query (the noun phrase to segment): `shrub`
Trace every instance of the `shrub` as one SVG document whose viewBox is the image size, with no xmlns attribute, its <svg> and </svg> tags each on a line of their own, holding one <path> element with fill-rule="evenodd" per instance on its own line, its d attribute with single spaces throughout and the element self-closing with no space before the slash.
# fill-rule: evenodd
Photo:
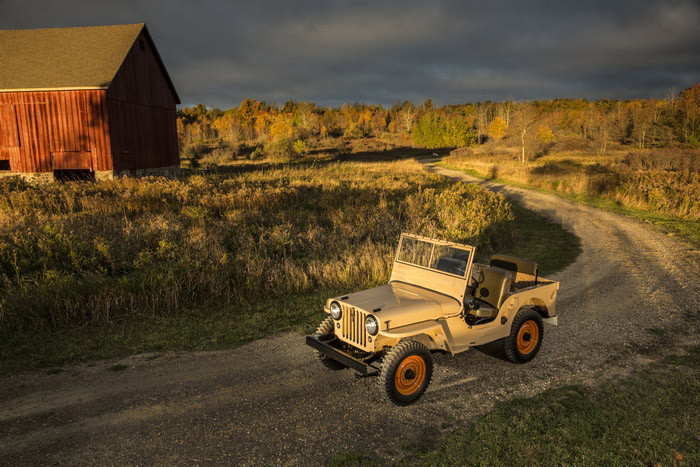
<svg viewBox="0 0 700 467">
<path fill-rule="evenodd" d="M 293 154 L 294 150 L 293 139 L 284 137 L 282 138 L 278 138 L 265 144 L 265 152 L 274 158 L 281 159 L 287 159 Z"/>
<path fill-rule="evenodd" d="M 361 138 L 365 136 L 361 128 L 354 124 L 352 124 L 346 128 L 342 133 L 345 138 L 353 139 L 357 139 Z"/>
<path fill-rule="evenodd" d="M 257 160 L 264 159 L 266 155 L 265 150 L 262 146 L 257 146 L 249 155 L 249 159 L 252 160 Z"/>
<path fill-rule="evenodd" d="M 205 152 L 207 148 L 203 141 L 197 140 L 185 146 L 183 152 L 184 157 L 189 161 L 190 167 L 195 168 L 199 167 L 199 161 Z"/>
<path fill-rule="evenodd" d="M 294 153 L 301 155 L 307 153 L 308 151 L 306 144 L 303 140 L 298 140 L 294 142 L 293 149 Z"/>
<path fill-rule="evenodd" d="M 429 112 L 424 115 L 415 126 L 412 132 L 412 137 L 415 144 L 429 148 L 452 147 L 468 146 L 473 144 L 475 140 L 474 131 L 465 119 L 458 117 L 445 117 L 433 112 Z"/>
<path fill-rule="evenodd" d="M 537 134 L 537 138 L 540 142 L 544 143 L 548 143 L 552 140 L 554 136 L 552 130 L 546 125 L 541 125 L 538 127 Z"/>
</svg>

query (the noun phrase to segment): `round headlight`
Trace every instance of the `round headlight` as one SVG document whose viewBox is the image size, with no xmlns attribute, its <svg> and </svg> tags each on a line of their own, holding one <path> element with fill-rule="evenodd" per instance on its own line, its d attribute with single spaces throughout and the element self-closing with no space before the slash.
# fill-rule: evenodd
<svg viewBox="0 0 700 467">
<path fill-rule="evenodd" d="M 342 315 L 342 311 L 341 307 L 339 303 L 335 301 L 332 301 L 330 305 L 330 311 L 331 315 L 335 320 L 339 320 L 340 319 Z"/>
<path fill-rule="evenodd" d="M 369 334 L 373 336 L 377 334 L 378 330 L 379 327 L 378 322 L 374 316 L 370 315 L 368 315 L 365 321 L 365 326 L 366 330 Z"/>
</svg>

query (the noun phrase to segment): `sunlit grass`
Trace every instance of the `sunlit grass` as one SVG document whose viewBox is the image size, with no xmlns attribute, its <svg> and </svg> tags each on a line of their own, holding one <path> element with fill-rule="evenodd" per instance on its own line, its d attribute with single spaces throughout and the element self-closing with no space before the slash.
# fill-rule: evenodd
<svg viewBox="0 0 700 467">
<path fill-rule="evenodd" d="M 453 432 L 442 441 L 437 449 L 424 453 L 420 459 L 412 458 L 409 463 L 413 465 L 696 465 L 700 462 L 700 394 L 698 355 L 700 348 L 694 347 L 688 356 L 680 356 L 636 372 L 620 381 L 607 381 L 596 387 L 580 385 L 550 390 L 529 398 L 519 398 L 498 404 L 495 409 L 468 426 Z"/>
<path fill-rule="evenodd" d="M 454 183 L 424 171 L 419 163 L 410 161 L 330 164 L 320 166 L 248 167 L 244 170 L 187 176 L 179 180 L 122 180 L 100 184 L 80 183 L 35 187 L 12 181 L 0 182 L 0 264 L 2 295 L 0 299 L 0 351 L 5 371 L 148 351 L 227 348 L 274 333 L 292 330 L 307 332 L 316 326 L 325 296 L 386 283 L 399 234 L 406 231 L 475 245 L 482 258 L 493 252 L 520 254 L 541 262 L 543 273 L 564 267 L 579 253 L 577 240 L 561 228 L 477 186 Z M 556 248 L 546 248 L 541 235 L 550 240 L 560 238 Z"/>
<path fill-rule="evenodd" d="M 622 153 L 611 156 L 604 156 L 573 152 L 549 154 L 524 165 L 506 154 L 490 155 L 477 152 L 468 154 L 455 154 L 444 159 L 441 166 L 463 171 L 477 177 L 497 182 L 557 195 L 567 199 L 633 217 L 660 226 L 669 233 L 681 235 L 695 245 L 700 245 L 700 174 L 690 170 L 671 170 L 660 168 L 644 168 L 639 165 L 663 165 L 664 161 L 654 161 L 654 153 L 640 156 L 624 163 Z"/>
</svg>

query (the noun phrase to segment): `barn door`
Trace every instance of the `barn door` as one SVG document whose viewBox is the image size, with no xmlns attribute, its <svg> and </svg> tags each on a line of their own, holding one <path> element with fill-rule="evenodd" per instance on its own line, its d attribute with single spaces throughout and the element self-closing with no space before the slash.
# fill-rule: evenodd
<svg viewBox="0 0 700 467">
<path fill-rule="evenodd" d="M 0 170 L 10 170 L 14 172 L 21 171 L 20 162 L 20 141 L 16 111 L 12 104 L 0 104 Z"/>
<path fill-rule="evenodd" d="M 50 130 L 50 146 L 52 170 L 93 170 L 93 160 L 89 145 L 89 138 L 87 104 L 84 98 L 80 95 L 72 93 L 63 93 L 59 98 L 58 104 L 52 107 L 53 121 Z"/>
</svg>

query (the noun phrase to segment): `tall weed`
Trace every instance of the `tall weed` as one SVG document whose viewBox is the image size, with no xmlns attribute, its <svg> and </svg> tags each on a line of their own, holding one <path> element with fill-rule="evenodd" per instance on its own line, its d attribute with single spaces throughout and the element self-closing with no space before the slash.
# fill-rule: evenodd
<svg viewBox="0 0 700 467">
<path fill-rule="evenodd" d="M 240 173 L 193 175 L 177 180 L 153 179 L 126 179 L 100 183 L 74 183 L 33 186 L 14 180 L 0 180 L 0 334 L 28 331 L 62 329 L 137 316 L 146 317 L 167 316 L 225 303 L 239 304 L 242 310 L 260 300 L 324 288 L 356 289 L 386 282 L 399 233 L 406 231 L 474 244 L 488 252 L 510 242 L 511 206 L 500 196 L 473 186 L 456 185 L 422 171 L 415 161 L 381 163 L 349 163 L 312 167 L 262 168 Z"/>
</svg>

